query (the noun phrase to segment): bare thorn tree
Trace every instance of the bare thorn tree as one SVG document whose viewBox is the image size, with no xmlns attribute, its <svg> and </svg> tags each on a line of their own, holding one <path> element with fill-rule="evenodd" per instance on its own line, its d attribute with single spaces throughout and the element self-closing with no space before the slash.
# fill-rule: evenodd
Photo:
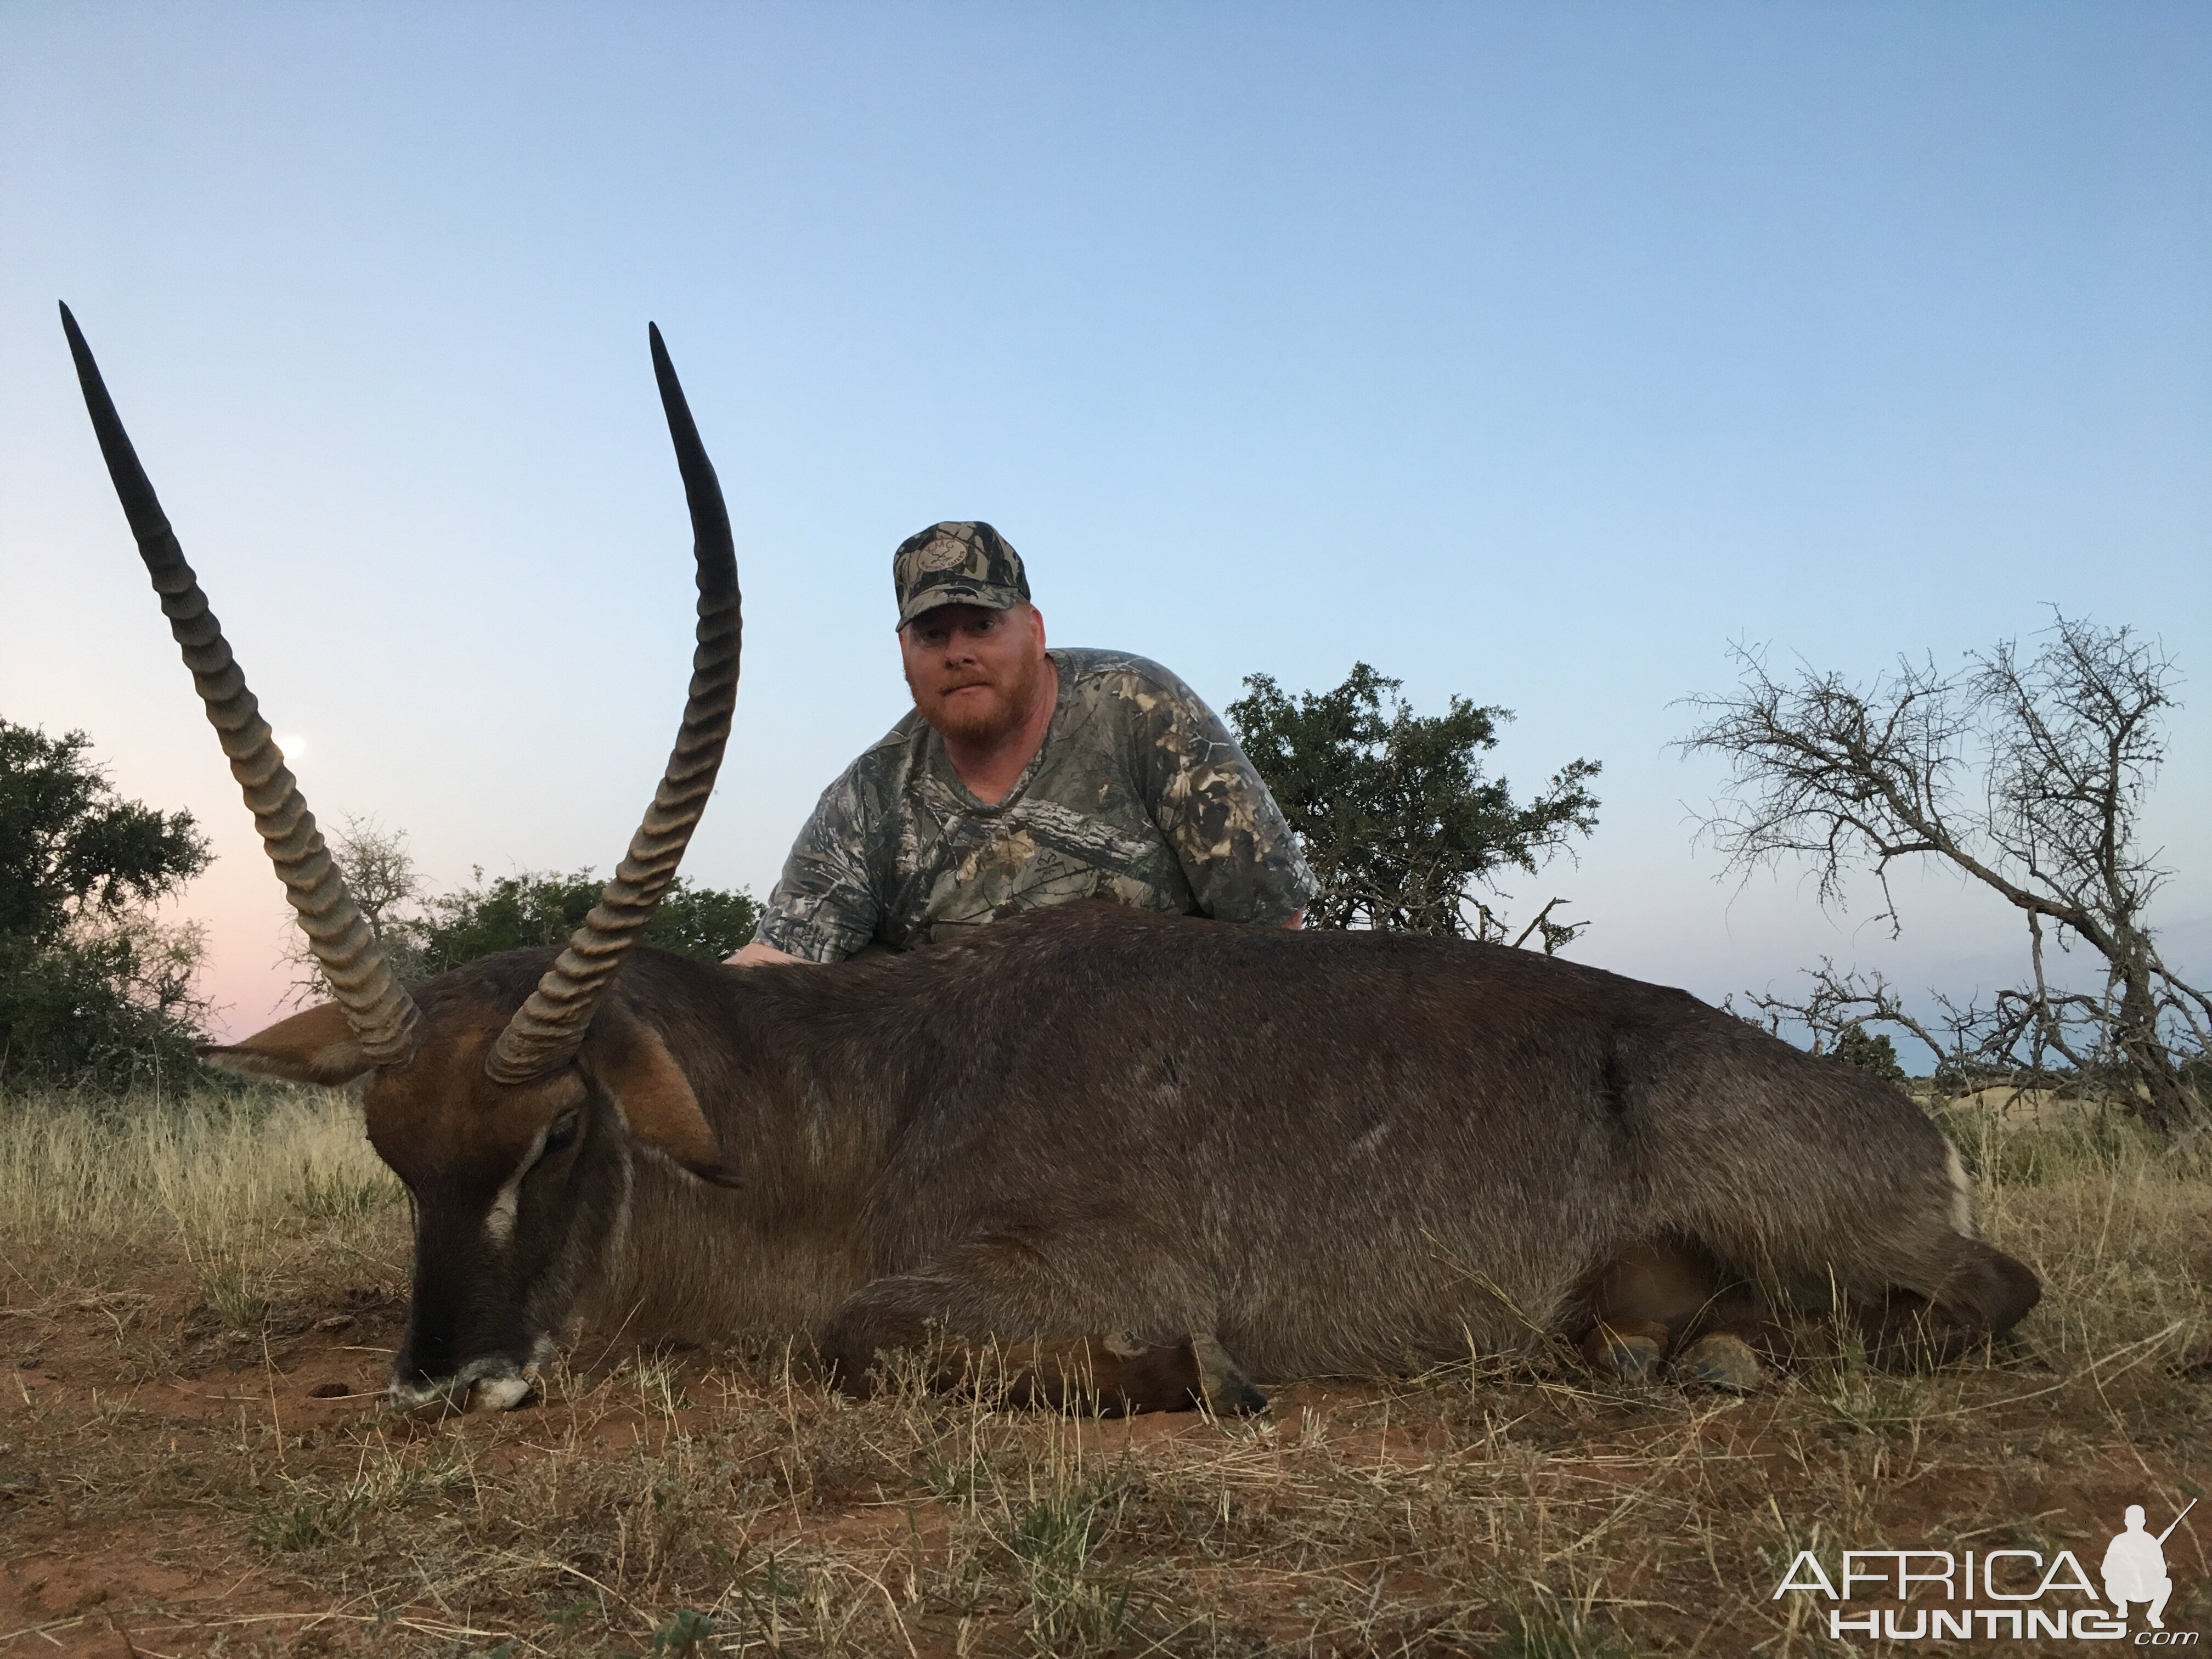
<svg viewBox="0 0 2212 1659">
<path fill-rule="evenodd" d="M 2198 1088 L 2212 1002 L 2160 960 L 2146 914 L 2171 872 L 2139 839 L 2142 812 L 2166 752 L 2163 721 L 2179 673 L 2161 647 L 2124 628 L 2104 629 L 2059 615 L 2031 656 L 2008 641 L 1949 674 L 1908 659 L 1867 687 L 1809 669 L 1778 679 L 1760 652 L 1735 648 L 1740 687 L 1731 695 L 1691 700 L 1704 719 L 1680 747 L 1726 758 L 1729 787 L 1701 819 L 1701 832 L 1738 875 L 1789 861 L 1810 863 L 1822 904 L 1842 908 L 1848 878 L 1861 871 L 1875 876 L 1893 936 L 1902 927 L 1889 878 L 1894 865 L 1932 860 L 1969 877 L 2020 911 L 2029 935 L 2030 981 L 1984 1006 L 1944 1004 L 1943 1037 L 1907 1017 L 1889 986 L 1822 964 L 1808 1004 L 1753 1000 L 1770 1016 L 1787 1013 L 1819 1033 L 1841 1018 L 1887 1022 L 1922 1038 L 1949 1065 L 2022 1084 L 2116 1079 L 2146 1121 L 2168 1136 L 2194 1135 L 2207 1120 Z M 2054 986 L 2049 954 L 2078 940 L 2100 958 L 2102 988 L 2085 994 Z"/>
<path fill-rule="evenodd" d="M 394 972 L 404 979 L 415 977 L 420 965 L 416 923 L 426 893 L 425 883 L 415 866 L 404 829 L 388 829 L 374 817 L 347 813 L 340 829 L 328 837 L 329 850 L 353 898 L 393 963 Z M 294 974 L 285 1002 L 292 1006 L 305 1006 L 327 998 L 329 993 L 319 968 L 295 922 L 288 915 L 283 928 L 283 959 Z"/>
</svg>

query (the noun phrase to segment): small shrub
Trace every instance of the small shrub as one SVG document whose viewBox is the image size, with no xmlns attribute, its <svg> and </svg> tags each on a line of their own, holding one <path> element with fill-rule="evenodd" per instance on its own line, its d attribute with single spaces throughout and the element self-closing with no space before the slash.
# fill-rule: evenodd
<svg viewBox="0 0 2212 1659">
<path fill-rule="evenodd" d="M 1508 1606 L 1499 1613 L 1503 1629 L 1499 1641 L 1489 1650 L 1492 1659 L 1626 1659 L 1635 1650 L 1623 1644 L 1615 1632 L 1590 1623 L 1577 1608 L 1563 1606 L 1553 1597 L 1540 1591 L 1535 1596 Z"/>
<path fill-rule="evenodd" d="M 1893 1040 L 1888 1035 L 1869 1033 L 1863 1025 L 1855 1022 L 1844 1027 L 1838 1033 L 1831 1054 L 1834 1059 L 1903 1090 L 1907 1087 L 1907 1076 L 1898 1059 Z"/>
<path fill-rule="evenodd" d="M 339 1493 L 296 1492 L 289 1503 L 260 1507 L 248 1523 L 251 1541 L 273 1553 L 289 1554 L 309 1553 L 340 1540 L 367 1505 L 367 1498 L 356 1489 Z"/>
<path fill-rule="evenodd" d="M 712 1620 L 704 1613 L 689 1608 L 680 1610 L 655 1632 L 650 1652 L 659 1659 L 690 1659 L 702 1651 L 712 1632 Z"/>
<path fill-rule="evenodd" d="M 1058 1484 L 1050 1494 L 1017 1514 L 1008 1547 L 1018 1563 L 1030 1600 L 1030 1634 L 1043 1652 L 1058 1652 L 1072 1643 L 1103 1644 L 1113 1640 L 1128 1626 L 1132 1584 L 1127 1573 L 1113 1586 L 1101 1581 L 1100 1548 L 1116 1522 L 1127 1492 L 1120 1481 L 1109 1476 L 1096 1476 L 1076 1482 Z"/>
<path fill-rule="evenodd" d="M 942 1504 L 966 1505 L 974 1504 L 990 1477 L 988 1461 L 978 1453 L 962 1459 L 931 1461 L 924 1468 L 922 1477 L 925 1488 Z"/>
<path fill-rule="evenodd" d="M 234 1261 L 212 1264 L 201 1274 L 200 1291 L 203 1301 L 227 1328 L 240 1331 L 259 1330 L 270 1308 L 269 1300 L 252 1275 L 245 1267 Z"/>
<path fill-rule="evenodd" d="M 291 1206 L 310 1220 L 333 1221 L 360 1219 L 401 1202 L 403 1190 L 395 1180 L 377 1171 L 324 1169 L 303 1161 L 298 1183 L 286 1199 Z"/>
</svg>

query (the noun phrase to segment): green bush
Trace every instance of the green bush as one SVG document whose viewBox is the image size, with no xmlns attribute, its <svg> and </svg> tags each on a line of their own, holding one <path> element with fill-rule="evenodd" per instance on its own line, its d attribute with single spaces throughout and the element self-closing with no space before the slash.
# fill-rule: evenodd
<svg viewBox="0 0 2212 1659">
<path fill-rule="evenodd" d="M 1861 1024 L 1852 1023 L 1838 1031 L 1832 1053 L 1832 1058 L 1903 1089 L 1907 1086 L 1907 1077 L 1897 1056 L 1893 1040 L 1888 1035 L 1869 1033 Z"/>
<path fill-rule="evenodd" d="M 425 900 L 421 915 L 397 924 L 410 950 L 416 972 L 426 978 L 490 953 L 526 946 L 563 945 L 599 900 L 604 883 L 587 868 L 567 874 L 524 872 L 485 881 L 480 868 L 468 887 Z M 747 893 L 696 886 L 679 876 L 672 884 L 643 931 L 644 942 L 693 957 L 719 961 L 751 939 L 759 913 Z"/>
<path fill-rule="evenodd" d="M 166 813 L 118 796 L 89 756 L 90 740 L 81 732 L 56 737 L 0 719 L 0 1077 L 11 1084 L 62 1084 L 111 1093 L 148 1084 L 171 1087 L 202 1076 L 192 1050 L 204 1039 L 207 1005 L 193 988 L 203 949 L 198 928 L 162 924 L 155 908 L 206 868 L 211 856 L 189 812 Z"/>
</svg>

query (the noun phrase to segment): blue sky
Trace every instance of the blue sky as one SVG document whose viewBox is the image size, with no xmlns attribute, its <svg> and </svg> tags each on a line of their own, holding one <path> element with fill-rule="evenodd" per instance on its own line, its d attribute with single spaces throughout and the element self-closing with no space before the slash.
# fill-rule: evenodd
<svg viewBox="0 0 2212 1659">
<path fill-rule="evenodd" d="M 2212 15 L 2199 6 L 63 6 L 0 9 L 0 714 L 90 732 L 126 792 L 198 813 L 222 857 L 184 906 L 213 927 L 216 988 L 243 1029 L 268 1013 L 285 913 L 124 533 L 71 381 L 53 301 L 72 303 L 211 598 L 320 815 L 368 811 L 406 830 L 430 873 L 613 863 L 652 787 L 679 708 L 690 625 L 685 520 L 645 355 L 645 321 L 664 327 L 738 520 L 749 623 L 738 740 L 688 869 L 764 892 L 816 792 L 905 706 L 890 632 L 889 550 L 936 518 L 988 517 L 1024 551 L 1054 640 L 1143 651 L 1224 704 L 1249 672 L 1318 689 L 1363 659 L 1401 678 L 1418 708 L 1462 693 L 1517 711 L 1496 762 L 1523 787 L 1577 754 L 1603 761 L 1601 827 L 1580 861 L 1521 886 L 1595 921 L 1581 957 L 1708 994 L 1776 984 L 1823 953 L 1960 991 L 2016 971 L 2014 921 L 1944 877 L 1908 884 L 1904 939 L 1819 912 L 1794 876 L 1721 885 L 1686 817 L 1717 775 L 1670 750 L 1737 640 L 1856 673 L 2033 633 L 2055 605 L 2155 632 L 2198 682 L 2212 658 Z M 2182 871 L 2163 911 L 2176 957 L 2212 966 L 2212 703 L 2180 713 L 2152 828 Z"/>
</svg>

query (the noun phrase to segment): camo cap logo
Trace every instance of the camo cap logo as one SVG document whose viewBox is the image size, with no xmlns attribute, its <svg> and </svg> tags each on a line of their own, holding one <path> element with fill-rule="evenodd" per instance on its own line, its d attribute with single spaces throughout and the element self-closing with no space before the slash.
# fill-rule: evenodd
<svg viewBox="0 0 2212 1659">
<path fill-rule="evenodd" d="M 944 521 L 920 532 L 902 543 L 894 556 L 894 583 L 902 627 L 923 612 L 944 605 L 963 603 L 1006 611 L 1029 601 L 1031 594 L 1020 556 L 993 526 L 981 521 Z"/>
</svg>

